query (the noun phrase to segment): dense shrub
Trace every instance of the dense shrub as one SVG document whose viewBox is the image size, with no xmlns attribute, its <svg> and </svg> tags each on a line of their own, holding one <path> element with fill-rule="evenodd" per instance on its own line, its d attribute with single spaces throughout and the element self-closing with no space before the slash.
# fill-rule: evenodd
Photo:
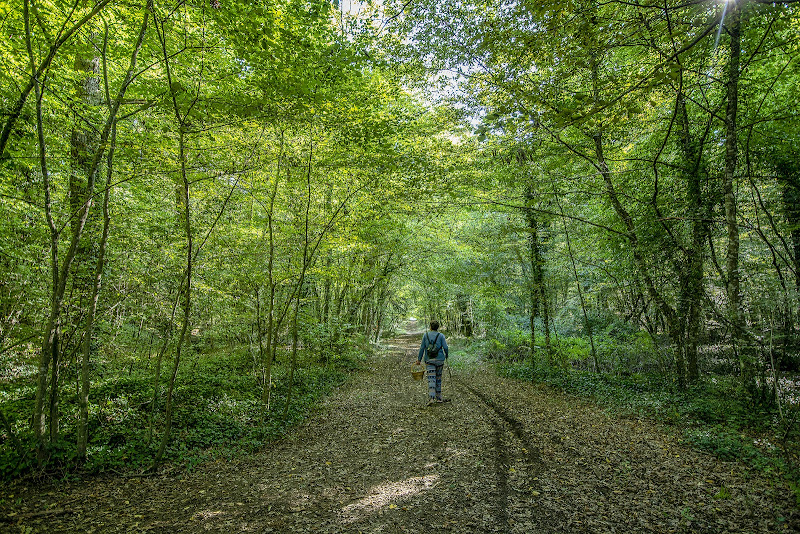
<svg viewBox="0 0 800 534">
<path fill-rule="evenodd" d="M 289 358 L 281 358 L 273 368 L 271 410 L 267 413 L 261 401 L 261 386 L 246 347 L 231 351 L 222 350 L 188 354 L 180 366 L 175 388 L 172 438 L 166 450 L 166 461 L 189 467 L 207 458 L 230 457 L 258 449 L 266 442 L 282 436 L 288 429 L 313 411 L 319 398 L 347 379 L 347 371 L 359 368 L 368 349 L 364 344 L 354 343 L 351 348 L 328 358 L 326 365 L 320 365 L 318 356 L 307 351 L 301 351 L 290 403 L 286 406 L 289 372 Z M 104 362 L 107 373 L 94 377 L 89 409 L 90 440 L 83 472 L 97 472 L 107 470 L 140 470 L 150 466 L 160 440 L 170 365 L 164 365 L 158 391 L 154 398 L 152 368 L 127 366 L 122 358 Z M 33 390 L 27 382 L 25 386 L 14 383 L 4 383 L 2 407 L 23 452 L 19 454 L 16 443 L 6 435 L 0 446 L 0 478 L 9 479 L 38 468 L 33 460 L 33 440 L 26 420 L 32 410 Z M 51 472 L 65 472 L 75 469 L 75 437 L 78 409 L 74 392 L 62 391 L 61 408 L 61 439 L 51 446 L 45 468 Z M 153 417 L 155 421 L 152 433 L 150 428 Z"/>
</svg>

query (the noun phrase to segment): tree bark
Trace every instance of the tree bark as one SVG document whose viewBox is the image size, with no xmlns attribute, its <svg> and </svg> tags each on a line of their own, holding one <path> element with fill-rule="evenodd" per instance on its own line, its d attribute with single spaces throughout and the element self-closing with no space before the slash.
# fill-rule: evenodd
<svg viewBox="0 0 800 534">
<path fill-rule="evenodd" d="M 525 194 L 526 202 L 527 206 L 525 210 L 525 215 L 527 223 L 529 255 L 529 260 L 531 267 L 531 272 L 529 284 L 530 312 L 530 348 L 529 352 L 530 362 L 532 366 L 536 364 L 536 319 L 539 315 L 541 291 L 539 285 L 541 282 L 541 257 L 539 249 L 538 236 L 538 222 L 534 211 L 531 205 L 534 200 L 534 193 L 531 184 L 528 184 Z"/>
<path fill-rule="evenodd" d="M 781 187 L 781 198 L 784 214 L 788 223 L 790 243 L 787 247 L 791 255 L 796 293 L 800 296 L 800 162 L 789 157 L 781 157 L 776 166 L 776 170 Z M 794 312 L 800 317 L 800 307 Z"/>
<path fill-rule="evenodd" d="M 593 335 L 593 329 L 588 314 L 584 295 L 577 269 L 569 232 L 564 215 L 563 207 L 560 200 L 560 193 L 556 191 L 554 186 L 554 196 L 560 213 L 566 241 L 568 253 L 571 261 L 572 269 L 581 304 L 581 307 L 590 342 L 591 354 L 595 373 L 599 371 L 599 363 Z"/>
<path fill-rule="evenodd" d="M 50 178 L 48 169 L 42 117 L 42 101 L 43 95 L 39 80 L 40 73 L 36 71 L 31 40 L 29 1 L 25 0 L 23 7 L 27 48 L 32 71 L 31 86 L 35 91 L 37 132 L 40 169 L 42 173 L 45 202 L 45 213 L 50 232 L 51 272 L 51 294 L 50 311 L 45 332 L 40 356 L 34 412 L 32 419 L 32 425 L 37 445 L 37 455 L 40 462 L 46 457 L 46 415 L 44 411 L 44 402 L 49 390 L 48 372 L 53 360 L 53 352 L 58 350 L 58 344 L 61 302 L 60 282 L 59 260 L 58 256 L 59 232 L 52 217 L 52 204 L 50 194 Z"/>
<path fill-rule="evenodd" d="M 269 245 L 267 271 L 268 275 L 269 297 L 267 313 L 267 346 L 266 351 L 267 359 L 264 365 L 263 379 L 262 402 L 264 409 L 264 416 L 270 412 L 271 380 L 272 366 L 275 356 L 277 341 L 277 336 L 274 313 L 275 309 L 276 285 L 274 274 L 275 248 L 274 223 L 274 217 L 275 203 L 278 191 L 284 152 L 285 132 L 281 129 L 280 136 L 280 143 L 276 170 L 272 190 L 270 196 L 269 210 L 267 214 Z"/>
<path fill-rule="evenodd" d="M 161 462 L 171 435 L 173 408 L 173 394 L 181 359 L 182 350 L 189 324 L 191 311 L 191 291 L 193 259 L 193 245 L 190 219 L 189 184 L 187 175 L 183 125 L 181 124 L 179 132 L 179 156 L 181 164 L 181 174 L 184 185 L 183 208 L 181 220 L 186 239 L 186 265 L 183 280 L 183 317 L 175 351 L 175 355 L 172 372 L 170 378 L 165 405 L 165 426 L 160 445 L 153 462 L 152 469 L 156 468 Z"/>
<path fill-rule="evenodd" d="M 723 177 L 723 188 L 726 228 L 727 234 L 726 269 L 726 290 L 728 301 L 728 313 L 731 326 L 731 336 L 733 353 L 739 357 L 742 384 L 749 389 L 754 386 L 755 370 L 751 356 L 740 346 L 742 338 L 742 327 L 739 260 L 739 232 L 737 216 L 737 201 L 734 186 L 738 155 L 737 121 L 738 105 L 738 86 L 740 70 L 741 42 L 740 19 L 741 10 L 738 0 L 725 5 L 729 8 L 727 29 L 730 36 L 730 46 L 726 85 L 725 146 L 725 167 Z"/>
<path fill-rule="evenodd" d="M 164 338 L 157 355 L 153 378 L 153 395 L 150 412 L 150 417 L 147 440 L 148 445 L 152 442 L 160 392 L 160 379 L 164 356 L 168 348 L 173 335 L 173 327 L 177 310 L 180 303 L 180 299 L 182 292 L 182 285 L 176 290 L 175 299 L 172 305 L 171 314 L 168 322 L 165 321 L 166 325 L 163 329 L 163 334 Z"/>
<path fill-rule="evenodd" d="M 310 207 L 312 198 L 311 177 L 314 152 L 313 135 L 313 123 L 309 127 L 310 143 L 307 163 L 306 182 L 306 201 L 304 219 L 304 232 L 302 266 L 295 292 L 295 303 L 292 320 L 292 353 L 291 366 L 288 384 L 288 388 L 284 408 L 284 418 L 287 417 L 294 389 L 294 377 L 297 365 L 298 345 L 298 327 L 297 323 L 301 302 L 306 273 L 311 260 L 309 228 L 310 220 Z"/>
<path fill-rule="evenodd" d="M 704 272 L 705 244 L 710 234 L 710 206 L 702 191 L 703 157 L 703 141 L 694 137 L 690 131 L 686 99 L 681 88 L 677 95 L 676 108 L 679 142 L 685 166 L 686 194 L 687 211 L 690 215 L 691 235 L 691 243 L 685 249 L 685 261 L 687 269 L 677 269 L 681 279 L 680 312 L 682 325 L 681 330 L 685 332 L 686 373 L 689 382 L 695 382 L 699 377 L 698 354 L 701 328 Z"/>
<path fill-rule="evenodd" d="M 77 455 L 79 460 L 85 460 L 88 440 L 88 405 L 90 385 L 89 374 L 89 367 L 91 351 L 91 342 L 94 331 L 94 323 L 100 294 L 102 287 L 102 277 L 105 261 L 105 255 L 109 232 L 110 222 L 109 205 L 112 176 L 114 151 L 116 138 L 116 124 L 112 129 L 107 166 L 107 176 L 103 204 L 103 226 L 89 308 L 87 315 L 83 344 L 80 378 L 79 411 L 79 419 L 77 431 Z"/>
<path fill-rule="evenodd" d="M 183 230 L 186 241 L 186 262 L 181 285 L 183 289 L 183 315 L 181 327 L 176 346 L 172 372 L 170 378 L 165 405 L 165 427 L 159 447 L 154 458 L 151 469 L 155 470 L 162 460 L 171 436 L 173 409 L 173 397 L 175 384 L 181 360 L 182 350 L 191 316 L 192 276 L 194 249 L 191 227 L 190 198 L 190 188 L 187 171 L 185 139 L 186 131 L 186 125 L 177 100 L 176 85 L 173 80 L 171 67 L 163 25 L 156 24 L 156 29 L 160 43 L 175 119 L 178 126 L 178 143 L 180 170 L 176 182 L 182 183 L 180 199 L 176 199 L 178 203 L 176 217 Z"/>
<path fill-rule="evenodd" d="M 88 40 L 76 53 L 73 66 L 78 78 L 75 88 L 76 102 L 83 107 L 73 118 L 70 145 L 71 171 L 69 185 L 70 208 L 73 214 L 77 214 L 85 203 L 94 204 L 94 188 L 89 188 L 89 175 L 92 171 L 92 156 L 97 150 L 97 132 L 90 125 L 82 124 L 86 117 L 91 118 L 101 103 L 100 74 L 100 59 L 96 53 L 96 34 L 91 31 Z M 83 235 L 78 241 L 72 275 L 73 292 L 78 297 L 78 310 L 86 311 L 82 351 L 89 351 L 91 346 L 92 330 L 99 292 L 99 281 L 90 274 L 92 261 L 97 254 L 96 216 L 90 212 L 83 229 Z M 86 427 L 83 423 L 84 408 L 88 417 L 88 407 L 83 406 L 84 395 L 88 404 L 88 354 L 84 354 L 86 370 L 81 369 L 81 387 L 78 395 L 79 417 L 76 442 L 79 460 L 84 458 L 86 446 Z M 58 369 L 59 352 L 55 351 L 52 369 L 51 389 L 50 428 L 51 440 L 55 440 L 58 433 L 58 396 L 59 392 Z M 79 219 L 75 216 L 72 220 L 72 232 L 76 231 Z M 70 321 L 78 324 L 81 317 L 72 317 Z M 113 157 L 113 150 L 109 149 L 109 157 Z M 96 264 L 100 269 L 100 260 Z"/>
</svg>

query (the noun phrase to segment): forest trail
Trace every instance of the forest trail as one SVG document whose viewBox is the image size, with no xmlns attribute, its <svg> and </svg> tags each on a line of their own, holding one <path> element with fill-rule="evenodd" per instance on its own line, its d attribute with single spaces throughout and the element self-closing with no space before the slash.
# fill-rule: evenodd
<svg viewBox="0 0 800 534">
<path fill-rule="evenodd" d="M 534 385 L 498 377 L 488 367 L 444 374 L 444 391 L 454 402 L 425 408 L 425 382 L 413 381 L 409 373 L 421 337 L 417 333 L 391 340 L 365 372 L 326 399 L 322 410 L 289 437 L 242 461 L 205 464 L 179 477 L 105 478 L 46 487 L 15 487 L 13 497 L 2 491 L 6 511 L 10 502 L 17 502 L 15 513 L 0 522 L 1 532 L 273 532 L 456 533 L 643 532 L 800 532 L 800 517 L 786 494 L 741 467 L 686 448 L 651 423 L 612 417 L 591 403 Z"/>
</svg>

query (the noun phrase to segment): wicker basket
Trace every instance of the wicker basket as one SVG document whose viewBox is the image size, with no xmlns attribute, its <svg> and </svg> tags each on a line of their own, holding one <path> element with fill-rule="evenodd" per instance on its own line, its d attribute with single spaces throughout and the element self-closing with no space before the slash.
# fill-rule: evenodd
<svg viewBox="0 0 800 534">
<path fill-rule="evenodd" d="M 413 379 L 418 381 L 422 379 L 424 375 L 424 370 L 420 367 L 422 366 L 416 366 L 416 365 L 412 367 L 412 375 Z"/>
</svg>

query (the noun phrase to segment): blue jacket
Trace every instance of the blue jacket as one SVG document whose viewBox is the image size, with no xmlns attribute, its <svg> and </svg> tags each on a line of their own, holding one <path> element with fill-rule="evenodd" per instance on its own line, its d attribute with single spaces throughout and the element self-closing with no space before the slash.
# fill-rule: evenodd
<svg viewBox="0 0 800 534">
<path fill-rule="evenodd" d="M 428 362 L 426 351 L 429 342 L 435 342 L 435 346 L 439 348 L 436 360 L 444 362 L 444 360 L 449 356 L 449 349 L 444 335 L 436 331 L 428 331 L 423 337 L 420 349 L 418 355 L 418 361 L 422 361 L 423 357 L 425 357 L 425 361 Z"/>
</svg>

